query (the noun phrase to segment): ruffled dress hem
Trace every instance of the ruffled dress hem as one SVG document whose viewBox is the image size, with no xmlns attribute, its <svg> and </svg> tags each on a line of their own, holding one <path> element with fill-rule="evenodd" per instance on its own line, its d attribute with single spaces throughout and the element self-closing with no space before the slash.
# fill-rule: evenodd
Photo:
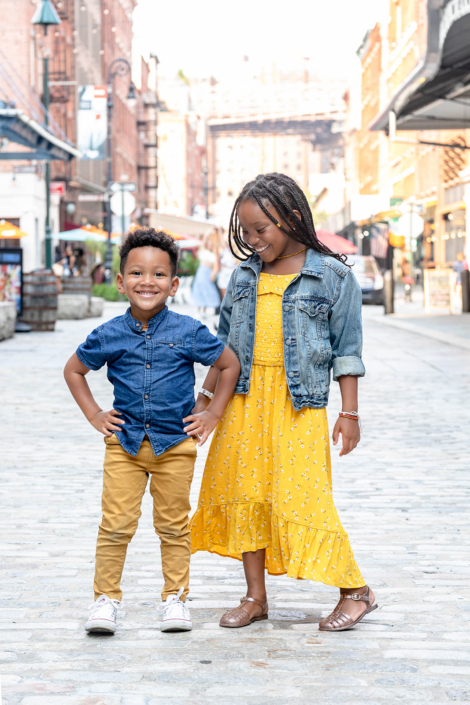
<svg viewBox="0 0 470 705">
<path fill-rule="evenodd" d="M 284 575 L 296 579 L 308 579 L 336 587 L 350 588 L 366 586 L 357 567 L 347 535 L 340 532 L 301 524 L 276 515 L 272 510 L 270 502 L 237 502 L 239 503 L 199 506 L 191 520 L 191 552 L 204 551 L 242 560 L 242 553 L 266 549 L 265 567 L 269 575 Z"/>
</svg>

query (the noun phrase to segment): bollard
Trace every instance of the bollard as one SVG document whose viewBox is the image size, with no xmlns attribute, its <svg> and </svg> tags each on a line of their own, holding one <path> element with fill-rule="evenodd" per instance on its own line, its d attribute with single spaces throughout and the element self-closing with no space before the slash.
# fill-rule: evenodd
<svg viewBox="0 0 470 705">
<path fill-rule="evenodd" d="M 383 274 L 384 282 L 384 314 L 394 314 L 394 289 L 393 270 L 388 270 Z"/>
<path fill-rule="evenodd" d="M 463 270 L 461 273 L 462 301 L 462 312 L 466 313 L 470 312 L 470 270 Z"/>
</svg>

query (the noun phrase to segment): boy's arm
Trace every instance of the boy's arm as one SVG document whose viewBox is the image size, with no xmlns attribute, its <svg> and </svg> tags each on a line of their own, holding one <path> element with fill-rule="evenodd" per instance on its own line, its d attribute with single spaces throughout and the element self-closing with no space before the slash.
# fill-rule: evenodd
<svg viewBox="0 0 470 705">
<path fill-rule="evenodd" d="M 75 352 L 68 361 L 64 369 L 64 378 L 76 402 L 87 419 L 94 428 L 106 436 L 111 436 L 113 432 L 117 432 L 121 431 L 120 427 L 114 424 L 124 424 L 124 421 L 115 417 L 121 413 L 113 409 L 108 412 L 104 412 L 97 404 L 86 381 L 85 376 L 90 370 L 79 359 Z"/>
<path fill-rule="evenodd" d="M 230 399 L 235 389 L 240 373 L 240 364 L 236 355 L 226 346 L 220 356 L 213 364 L 209 373 L 213 372 L 214 378 L 214 396 L 205 410 L 199 413 L 192 414 L 183 419 L 183 423 L 189 423 L 184 430 L 188 436 L 197 436 L 200 438 L 199 445 L 202 446 L 221 418 Z"/>
</svg>

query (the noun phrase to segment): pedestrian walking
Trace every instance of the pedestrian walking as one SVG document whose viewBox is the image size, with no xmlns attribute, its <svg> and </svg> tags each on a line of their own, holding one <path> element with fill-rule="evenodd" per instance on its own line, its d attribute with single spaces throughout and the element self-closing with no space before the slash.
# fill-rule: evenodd
<svg viewBox="0 0 470 705">
<path fill-rule="evenodd" d="M 193 305 L 197 306 L 199 310 L 205 313 L 207 307 L 219 308 L 220 302 L 220 296 L 215 283 L 214 283 L 219 269 L 218 250 L 218 245 L 212 235 L 206 235 L 203 240 L 202 244 L 198 251 L 197 255 L 200 263 L 194 279 L 192 290 L 192 295 Z"/>
<path fill-rule="evenodd" d="M 190 537 L 188 525 L 189 495 L 196 456 L 196 436 L 203 444 L 217 424 L 235 387 L 240 368 L 236 355 L 198 321 L 169 311 L 166 302 L 178 289 L 177 267 L 179 250 L 172 238 L 151 228 L 142 228 L 128 234 L 121 248 L 120 272 L 117 276 L 117 289 L 129 299 L 130 307 L 126 313 L 103 324 L 93 331 L 68 361 L 64 372 L 66 381 L 77 403 L 91 425 L 105 436 L 105 451 L 102 505 L 103 512 L 97 540 L 94 586 L 95 600 L 85 628 L 88 632 L 115 632 L 117 610 L 121 604 L 122 593 L 120 583 L 128 545 L 136 531 L 143 497 L 149 476 L 155 529 L 160 538 L 164 582 L 161 631 L 188 630 L 192 628 L 189 610 L 185 603 L 189 587 Z M 194 362 L 213 366 L 220 374 L 219 385 L 206 409 L 194 415 Z M 115 408 L 104 412 L 94 399 L 85 378 L 90 370 L 97 370 L 104 366 L 108 366 L 108 378 L 114 386 Z"/>
<path fill-rule="evenodd" d="M 318 581 L 340 588 L 340 599 L 333 612 L 319 623 L 322 630 L 339 631 L 350 629 L 377 607 L 374 594 L 366 584 L 355 561 L 348 538 L 333 503 L 330 452 L 326 408 L 328 400 L 331 367 L 342 392 L 342 407 L 332 433 L 334 445 L 342 435 L 341 457 L 348 454 L 359 444 L 358 378 L 366 374 L 362 360 L 361 290 L 343 255 L 333 253 L 318 240 L 307 199 L 294 179 L 278 173 L 259 176 L 243 188 L 233 208 L 228 237 L 246 258 L 233 273 L 221 310 L 218 337 L 232 348 L 241 361 L 241 371 L 235 392 L 213 437 L 204 472 L 198 507 L 191 521 L 192 552 L 203 550 L 242 560 L 248 588 L 240 606 L 224 614 L 219 624 L 224 627 L 242 627 L 269 616 L 264 573 Z M 217 387 L 219 371 L 212 367 L 203 386 L 211 394 Z M 200 393 L 196 403 L 197 412 L 205 409 L 207 399 Z"/>
<path fill-rule="evenodd" d="M 462 284 L 461 275 L 462 271 L 468 270 L 468 263 L 463 252 L 459 252 L 456 257 L 456 259 L 453 263 L 452 267 L 453 271 L 457 273 L 456 282 L 456 290 L 461 291 Z"/>
</svg>

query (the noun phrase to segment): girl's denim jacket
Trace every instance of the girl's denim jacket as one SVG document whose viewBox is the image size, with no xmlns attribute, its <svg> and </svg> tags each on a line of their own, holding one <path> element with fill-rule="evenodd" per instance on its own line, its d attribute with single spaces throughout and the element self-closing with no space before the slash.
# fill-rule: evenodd
<svg viewBox="0 0 470 705">
<path fill-rule="evenodd" d="M 361 357 L 362 350 L 361 289 L 351 270 L 333 257 L 324 255 L 312 249 L 308 249 L 304 265 L 301 271 L 286 288 L 282 301 L 282 321 L 284 348 L 284 363 L 290 395 L 295 411 L 305 407 L 324 408 L 328 401 L 331 368 L 334 381 L 343 375 L 364 376 L 365 370 Z M 255 254 L 236 268 L 232 275 L 221 309 L 218 338 L 232 349 L 240 360 L 242 370 L 234 393 L 244 394 L 249 393 L 255 336 L 255 324 L 258 280 L 262 265 L 260 257 Z"/>
</svg>

